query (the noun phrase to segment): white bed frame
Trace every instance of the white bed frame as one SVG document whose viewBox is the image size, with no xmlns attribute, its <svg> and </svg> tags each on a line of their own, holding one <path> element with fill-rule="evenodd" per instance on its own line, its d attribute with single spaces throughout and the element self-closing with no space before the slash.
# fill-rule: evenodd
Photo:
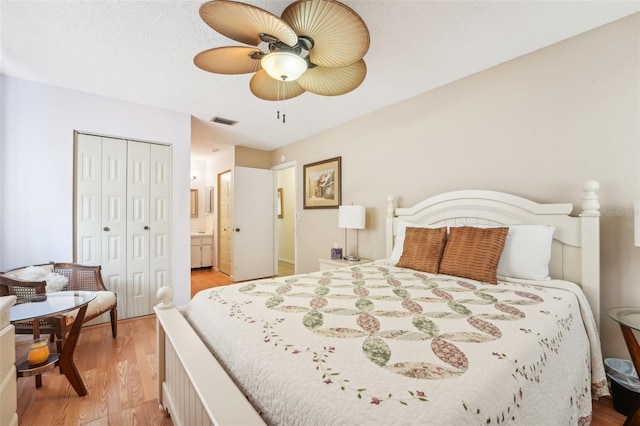
<svg viewBox="0 0 640 426">
<path fill-rule="evenodd" d="M 541 204 L 519 197 L 499 192 L 475 190 L 450 192 L 429 198 L 410 208 L 396 208 L 394 197 L 388 197 L 386 230 L 387 234 L 386 252 L 388 258 L 392 250 L 397 221 L 402 219 L 410 222 L 439 225 L 474 224 L 543 224 L 555 226 L 550 272 L 553 278 L 569 280 L 580 284 L 590 304 L 596 320 L 599 325 L 600 305 L 599 204 L 596 192 L 600 185 L 591 179 L 585 184 L 582 211 L 578 217 L 569 216 L 573 208 L 572 204 Z M 169 287 L 162 287 L 157 295 L 162 302 L 155 307 L 157 322 L 158 397 L 160 408 L 170 415 L 175 426 L 220 425 L 264 425 L 262 419 L 171 301 L 173 293 Z"/>
</svg>

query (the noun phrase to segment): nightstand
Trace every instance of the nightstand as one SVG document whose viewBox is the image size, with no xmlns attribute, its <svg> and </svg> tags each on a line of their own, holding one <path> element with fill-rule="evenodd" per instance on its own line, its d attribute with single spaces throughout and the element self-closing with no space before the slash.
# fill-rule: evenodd
<svg viewBox="0 0 640 426">
<path fill-rule="evenodd" d="M 640 331 L 640 308 L 612 308 L 608 310 L 608 316 L 618 323 L 622 332 L 623 336 L 633 364 L 637 372 L 640 372 L 640 346 L 634 335 L 632 330 Z M 640 403 L 627 418 L 624 424 L 626 426 L 636 425 L 640 424 Z"/>
<path fill-rule="evenodd" d="M 342 259 L 325 259 L 321 258 L 318 259 L 319 263 L 319 270 L 322 271 L 343 267 L 353 266 L 371 262 L 373 261 L 370 259 L 361 258 L 356 261 L 349 261 Z"/>
</svg>

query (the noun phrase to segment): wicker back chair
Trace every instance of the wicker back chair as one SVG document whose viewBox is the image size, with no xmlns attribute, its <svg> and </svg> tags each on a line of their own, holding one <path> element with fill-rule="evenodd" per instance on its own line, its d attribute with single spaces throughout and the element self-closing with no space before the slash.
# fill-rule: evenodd
<svg viewBox="0 0 640 426">
<path fill-rule="evenodd" d="M 83 323 L 87 322 L 107 312 L 110 314 L 112 336 L 117 338 L 117 299 L 115 294 L 106 288 L 102 279 L 100 266 L 90 266 L 71 263 L 52 263 L 38 266 L 51 266 L 53 271 L 68 278 L 68 282 L 64 289 L 70 291 L 93 291 L 98 293 L 95 300 L 89 303 Z M 60 351 L 75 319 L 76 310 L 62 315 L 40 319 L 39 326 L 41 334 L 50 334 L 57 338 L 58 350 Z M 14 294 L 19 297 L 32 297 L 45 291 L 46 282 L 26 281 L 0 274 L 0 296 L 4 291 L 8 294 Z M 23 323 L 15 323 L 15 330 L 16 334 L 32 334 L 33 330 L 31 321 Z M 17 270 L 13 269 L 9 274 Z"/>
<path fill-rule="evenodd" d="M 33 298 L 37 296 L 46 294 L 46 281 L 33 281 L 25 280 L 0 274 L 0 296 L 15 295 L 19 299 Z M 49 318 L 41 318 L 38 322 L 40 333 L 45 334 L 50 334 L 52 341 L 55 335 L 57 319 Z M 22 321 L 14 323 L 15 331 L 16 334 L 33 334 L 33 321 Z"/>
<path fill-rule="evenodd" d="M 117 337 L 117 298 L 114 293 L 109 291 L 104 284 L 101 273 L 101 266 L 90 266 L 71 263 L 53 263 L 53 272 L 65 276 L 70 280 L 64 290 L 79 291 L 84 291 L 107 292 L 112 294 L 112 302 L 100 309 L 93 309 L 92 302 L 89 305 L 84 320 L 85 323 L 109 311 L 112 333 L 113 338 Z"/>
<path fill-rule="evenodd" d="M 20 299 L 23 298 L 31 298 L 46 292 L 46 281 L 29 281 L 11 277 L 4 275 L 0 275 L 0 296 L 15 295 Z"/>
</svg>

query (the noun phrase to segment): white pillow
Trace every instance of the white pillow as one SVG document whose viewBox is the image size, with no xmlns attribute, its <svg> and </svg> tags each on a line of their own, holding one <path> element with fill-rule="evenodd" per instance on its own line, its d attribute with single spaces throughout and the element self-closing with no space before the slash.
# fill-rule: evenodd
<svg viewBox="0 0 640 426">
<path fill-rule="evenodd" d="M 497 275 L 499 279 L 506 277 L 541 281 L 550 279 L 549 272 L 549 264 L 551 253 L 551 248 L 555 226 L 539 225 L 517 224 L 519 225 L 509 225 L 509 229 L 502 254 L 497 269 Z M 468 224 L 471 226 L 483 228 L 504 226 L 502 225 L 492 225 Z"/>
<path fill-rule="evenodd" d="M 402 255 L 405 235 L 407 227 L 424 228 L 436 228 L 440 226 L 424 224 L 414 223 L 402 220 L 398 220 L 396 228 L 396 233 L 394 241 L 394 246 L 391 253 L 390 258 L 394 263 L 397 263 Z"/>
<path fill-rule="evenodd" d="M 555 228 L 553 226 L 541 225 L 510 225 L 504 248 L 498 266 L 497 275 L 501 277 L 509 277 L 541 281 L 550 279 L 549 274 L 549 263 L 551 255 L 551 247 Z"/>
</svg>

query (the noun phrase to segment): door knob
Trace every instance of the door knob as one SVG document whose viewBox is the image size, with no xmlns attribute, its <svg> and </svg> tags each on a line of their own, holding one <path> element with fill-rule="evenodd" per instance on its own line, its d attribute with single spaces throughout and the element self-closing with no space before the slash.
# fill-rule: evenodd
<svg viewBox="0 0 640 426">
<path fill-rule="evenodd" d="M 144 230 L 149 230 L 149 226 L 144 226 Z"/>
<path fill-rule="evenodd" d="M 240 228 L 235 228 L 234 230 L 235 232 L 239 232 L 240 230 Z"/>
<path fill-rule="evenodd" d="M 107 232 L 111 230 L 110 229 L 109 227 L 104 227 L 103 230 Z"/>
</svg>

